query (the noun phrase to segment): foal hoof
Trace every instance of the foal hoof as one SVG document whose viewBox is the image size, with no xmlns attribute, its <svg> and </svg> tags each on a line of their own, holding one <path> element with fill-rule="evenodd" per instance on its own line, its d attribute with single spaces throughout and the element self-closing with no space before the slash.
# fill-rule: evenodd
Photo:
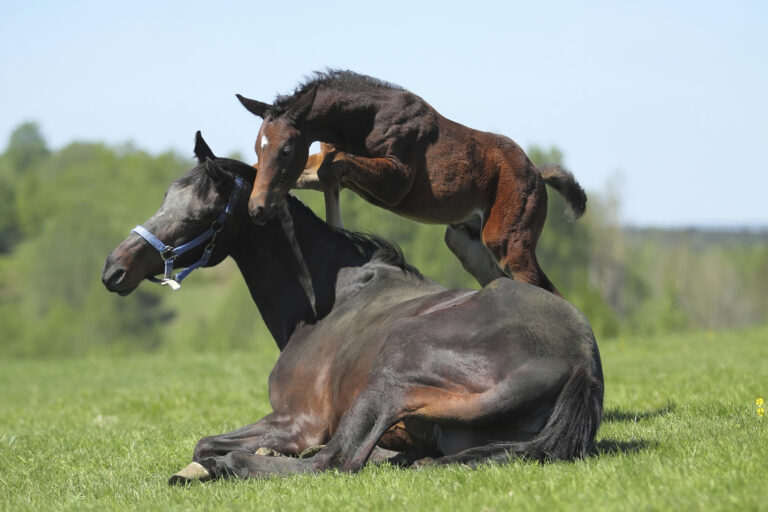
<svg viewBox="0 0 768 512">
<path fill-rule="evenodd" d="M 327 445 L 317 445 L 308 448 L 301 452 L 299 456 L 300 459 L 304 459 L 311 458 L 324 448 Z"/>
<path fill-rule="evenodd" d="M 200 464 L 196 462 L 192 462 L 185 468 L 171 476 L 168 482 L 169 485 L 187 485 L 197 481 L 203 482 L 212 478 L 209 472 Z"/>
</svg>

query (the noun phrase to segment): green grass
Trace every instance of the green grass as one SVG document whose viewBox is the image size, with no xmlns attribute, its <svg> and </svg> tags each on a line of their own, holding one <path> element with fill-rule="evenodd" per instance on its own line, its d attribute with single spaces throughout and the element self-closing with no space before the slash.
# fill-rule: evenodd
<svg viewBox="0 0 768 512">
<path fill-rule="evenodd" d="M 768 416 L 757 418 L 755 398 L 768 396 L 768 328 L 713 333 L 698 333 L 641 339 L 607 340 L 600 343 L 606 379 L 606 413 L 598 438 L 599 455 L 574 463 L 541 464 L 520 462 L 471 470 L 459 466 L 411 471 L 386 466 L 368 467 L 356 475 L 333 473 L 256 481 L 222 481 L 182 488 L 167 487 L 167 477 L 188 463 L 196 440 L 204 435 L 223 432 L 256 420 L 268 412 L 266 380 L 277 353 L 264 342 L 252 351 L 232 354 L 164 354 L 117 358 L 54 360 L 6 360 L 0 362 L 0 509 L 199 509 L 340 510 L 768 510 Z"/>
</svg>

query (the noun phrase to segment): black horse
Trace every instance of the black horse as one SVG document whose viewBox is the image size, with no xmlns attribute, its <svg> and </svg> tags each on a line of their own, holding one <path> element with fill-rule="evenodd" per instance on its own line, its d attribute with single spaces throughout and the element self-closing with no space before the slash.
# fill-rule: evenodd
<svg viewBox="0 0 768 512">
<path fill-rule="evenodd" d="M 269 378 L 269 397 L 274 411 L 255 423 L 229 433 L 202 438 L 196 445 L 192 464 L 170 480 L 175 483 L 233 475 L 244 477 L 314 472 L 334 468 L 350 471 L 360 470 L 376 446 L 434 458 L 435 463 L 502 461 L 514 456 L 568 461 L 590 453 L 602 415 L 603 377 L 597 345 L 587 319 L 567 301 L 534 286 L 501 277 L 479 291 L 448 290 L 420 275 L 393 246 L 375 236 L 355 234 L 329 227 L 297 199 L 289 195 L 279 207 L 279 214 L 262 225 L 253 224 L 248 213 L 248 198 L 255 170 L 236 160 L 215 157 L 198 133 L 196 152 L 200 164 L 172 184 L 158 212 L 143 227 L 167 244 L 180 245 L 213 228 L 215 241 L 175 258 L 174 265 L 188 266 L 209 252 L 207 266 L 216 265 L 230 254 L 236 260 L 255 302 L 282 352 Z M 108 256 L 102 278 L 108 290 L 127 295 L 147 278 L 165 271 L 160 252 L 141 236 L 132 233 Z M 262 447 L 292 456 L 317 445 L 326 445 L 311 458 L 273 457 L 254 453 Z M 173 252 L 160 246 L 166 260 Z"/>
</svg>

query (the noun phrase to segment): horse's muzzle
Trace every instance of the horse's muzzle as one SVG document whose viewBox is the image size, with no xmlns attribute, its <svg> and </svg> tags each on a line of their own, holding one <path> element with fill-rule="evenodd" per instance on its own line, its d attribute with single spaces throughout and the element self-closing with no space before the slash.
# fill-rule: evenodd
<svg viewBox="0 0 768 512">
<path fill-rule="evenodd" d="M 249 213 L 252 221 L 257 225 L 263 225 L 272 217 L 275 212 L 275 208 L 269 207 L 263 202 L 257 199 L 253 199 L 249 201 Z"/>
<path fill-rule="evenodd" d="M 265 225 L 267 218 L 266 210 L 264 206 L 257 206 L 249 211 L 252 221 L 257 225 Z"/>
<path fill-rule="evenodd" d="M 137 285 L 126 285 L 125 281 L 127 274 L 126 269 L 116 262 L 111 253 L 105 263 L 102 273 L 102 281 L 108 291 L 117 293 L 122 296 L 127 295 L 136 289 Z"/>
</svg>

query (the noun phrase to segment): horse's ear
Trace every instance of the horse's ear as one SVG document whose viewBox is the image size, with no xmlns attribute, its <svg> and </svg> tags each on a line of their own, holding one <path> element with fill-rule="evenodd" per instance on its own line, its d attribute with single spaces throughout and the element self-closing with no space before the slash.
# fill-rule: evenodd
<svg viewBox="0 0 768 512">
<path fill-rule="evenodd" d="M 250 112 L 262 118 L 263 119 L 267 117 L 273 105 L 271 105 L 244 97 L 240 94 L 236 94 L 236 96 L 243 106 Z"/>
<path fill-rule="evenodd" d="M 214 183 L 218 183 L 222 182 L 225 174 L 223 170 L 218 166 L 212 158 L 206 158 L 204 162 L 204 166 L 206 173 L 209 177 Z"/>
<path fill-rule="evenodd" d="M 309 91 L 304 94 L 293 103 L 286 113 L 286 115 L 292 124 L 296 124 L 304 119 L 313 105 L 317 91 L 317 85 L 314 85 Z"/>
<path fill-rule="evenodd" d="M 200 131 L 197 131 L 196 134 L 194 153 L 197 158 L 199 163 L 203 163 L 208 159 L 212 159 L 216 158 L 212 151 L 204 140 L 202 136 Z"/>
</svg>

